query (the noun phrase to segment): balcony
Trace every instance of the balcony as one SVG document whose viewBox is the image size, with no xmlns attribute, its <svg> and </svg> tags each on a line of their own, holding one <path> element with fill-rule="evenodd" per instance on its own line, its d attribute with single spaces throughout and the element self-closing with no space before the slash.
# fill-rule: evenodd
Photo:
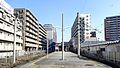
<svg viewBox="0 0 120 68">
<path fill-rule="evenodd" d="M 37 44 L 27 43 L 26 42 L 26 46 L 33 47 L 38 47 L 38 45 Z"/>
<path fill-rule="evenodd" d="M 36 44 L 39 43 L 38 41 L 33 39 L 27 38 L 26 37 L 26 41 L 31 42 Z"/>
<path fill-rule="evenodd" d="M 38 22 L 34 20 L 29 16 L 30 17 L 26 17 L 26 21 L 27 20 L 37 28 L 38 27 L 36 23 Z"/>
</svg>

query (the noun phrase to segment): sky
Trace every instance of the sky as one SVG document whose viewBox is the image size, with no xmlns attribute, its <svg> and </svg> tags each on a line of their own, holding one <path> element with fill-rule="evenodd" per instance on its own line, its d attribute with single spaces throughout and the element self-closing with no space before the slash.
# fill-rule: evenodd
<svg viewBox="0 0 120 68">
<path fill-rule="evenodd" d="M 34 15 L 35 16 L 36 16 L 39 21 L 39 23 L 43 25 L 46 24 L 54 24 L 52 25 L 56 28 L 57 32 L 57 41 L 60 42 L 61 42 L 61 16 L 63 12 L 64 16 L 64 41 L 69 41 L 71 37 L 71 28 L 74 22 L 75 18 L 77 14 L 77 12 L 82 13 L 80 14 L 87 13 L 91 14 L 91 24 L 92 28 L 99 30 L 97 32 L 96 30 L 97 36 L 97 38 L 100 40 L 104 40 L 104 21 L 105 17 L 120 15 L 120 0 L 4 0 L 14 8 L 26 8 L 30 10 Z M 102 32 L 99 32 L 100 31 Z"/>
</svg>

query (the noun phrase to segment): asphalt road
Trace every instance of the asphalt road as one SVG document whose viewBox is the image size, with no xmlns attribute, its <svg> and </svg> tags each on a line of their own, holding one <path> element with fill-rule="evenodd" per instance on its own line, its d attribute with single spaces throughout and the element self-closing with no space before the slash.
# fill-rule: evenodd
<svg viewBox="0 0 120 68">
<path fill-rule="evenodd" d="M 81 56 L 81 58 L 78 58 L 76 54 L 69 52 L 65 52 L 64 55 L 64 60 L 61 60 L 62 54 L 61 56 L 62 52 L 55 52 L 50 54 L 49 53 L 48 58 L 46 56 L 41 58 L 34 61 L 32 61 L 26 64 L 18 66 L 19 67 L 14 67 L 17 68 L 113 68 L 111 67 L 106 65 L 92 60 L 86 58 Z"/>
</svg>

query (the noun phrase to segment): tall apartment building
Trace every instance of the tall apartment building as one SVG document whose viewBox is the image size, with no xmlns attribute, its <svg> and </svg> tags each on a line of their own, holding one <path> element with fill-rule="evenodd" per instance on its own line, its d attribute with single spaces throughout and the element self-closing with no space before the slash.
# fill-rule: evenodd
<svg viewBox="0 0 120 68">
<path fill-rule="evenodd" d="M 39 48 L 39 40 L 38 35 L 39 37 L 38 30 L 39 27 L 38 26 L 38 21 L 34 15 L 33 16 L 32 12 L 27 9 L 23 8 L 15 8 L 15 13 L 16 11 L 19 15 L 18 19 L 19 17 L 21 24 L 22 22 L 22 32 L 23 46 L 23 50 L 29 51 L 36 50 Z"/>
<path fill-rule="evenodd" d="M 108 41 L 120 40 L 120 16 L 112 16 L 110 17 L 106 17 L 104 20 L 104 24 L 105 36 L 105 40 Z"/>
<path fill-rule="evenodd" d="M 73 46 L 74 44 L 75 49 L 77 47 L 78 43 L 77 39 L 78 41 L 78 24 L 80 27 L 80 39 L 81 43 L 85 41 L 90 38 L 91 34 L 90 36 L 90 25 L 91 21 L 90 18 L 90 14 L 80 14 L 78 12 L 72 27 L 71 30 L 71 37 L 72 41 L 71 39 Z"/>
<path fill-rule="evenodd" d="M 22 32 L 23 46 L 23 50 L 29 51 L 41 49 L 43 47 L 47 45 L 46 42 L 46 35 L 47 33 L 43 26 L 40 24 L 39 23 L 38 19 L 33 15 L 31 11 L 25 8 L 16 8 L 15 11 L 16 12 L 20 13 L 19 14 L 19 18 L 22 24 Z"/>
<path fill-rule="evenodd" d="M 22 50 L 22 31 L 20 26 L 19 25 L 21 25 L 19 19 L 17 19 L 17 22 L 15 22 L 14 9 L 8 4 L 3 0 L 1 0 L 0 3 L 0 52 L 3 52 L 1 53 L 0 54 L 2 56 L 7 56 L 8 55 L 7 52 L 9 52 L 9 55 L 12 55 L 13 47 L 14 43 L 13 45 L 14 41 L 14 27 L 15 29 L 14 24 L 16 24 L 17 25 L 16 32 L 16 50 L 19 51 L 17 50 Z"/>
<path fill-rule="evenodd" d="M 39 25 L 39 49 L 40 49 L 44 50 L 46 47 L 47 41 L 47 37 L 46 39 L 47 35 L 47 32 L 44 27 L 40 24 Z"/>
<path fill-rule="evenodd" d="M 53 26 L 52 24 L 45 24 L 43 25 L 47 32 L 47 40 L 48 38 L 50 43 L 55 42 L 57 42 L 57 34 L 56 30 Z"/>
</svg>

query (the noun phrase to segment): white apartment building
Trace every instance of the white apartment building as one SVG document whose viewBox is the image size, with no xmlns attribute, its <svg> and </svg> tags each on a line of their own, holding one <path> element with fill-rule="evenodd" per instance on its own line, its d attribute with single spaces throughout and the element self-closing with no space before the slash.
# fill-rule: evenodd
<svg viewBox="0 0 120 68">
<path fill-rule="evenodd" d="M 43 47 L 47 45 L 46 42 L 46 35 L 47 33 L 44 27 L 40 24 L 39 23 L 38 19 L 37 19 L 29 9 L 23 8 L 15 8 L 15 12 L 18 12 L 19 13 L 18 17 L 19 15 L 19 20 L 21 21 L 23 29 L 22 28 L 22 33 L 23 43 L 22 41 L 23 45 L 23 48 L 22 46 L 23 50 L 28 51 L 35 51 L 39 49 L 41 49 L 41 47 Z"/>
<path fill-rule="evenodd" d="M 15 12 L 18 12 L 19 13 L 18 17 L 19 15 L 19 20 L 20 20 L 22 24 L 22 29 L 23 27 L 22 31 L 22 35 L 23 41 L 22 40 L 23 46 L 23 50 L 28 51 L 38 50 L 39 46 L 39 36 L 38 38 L 39 34 L 38 31 L 39 33 L 38 28 L 39 30 L 38 24 L 39 26 L 37 18 L 33 15 L 31 11 L 25 8 L 15 8 Z"/>
<path fill-rule="evenodd" d="M 13 55 L 13 50 L 14 36 L 14 28 L 15 18 L 13 14 L 14 13 L 14 9 L 3 0 L 0 0 L 0 58 L 7 56 Z M 17 51 L 21 51 L 22 49 L 22 36 L 21 38 L 22 34 L 22 33 L 20 25 L 21 25 L 19 20 L 17 18 L 17 24 L 16 22 L 17 27 L 16 32 L 16 49 Z"/>
<path fill-rule="evenodd" d="M 72 27 L 71 30 L 71 40 L 72 44 L 76 50 L 78 43 L 78 24 L 80 27 L 80 41 L 81 43 L 85 41 L 90 38 L 90 36 L 91 28 L 90 30 L 91 26 L 90 24 L 91 24 L 90 14 L 80 14 L 78 12 Z"/>
<path fill-rule="evenodd" d="M 88 39 L 90 39 L 91 33 L 90 35 L 91 29 L 91 15 L 89 14 L 79 14 L 80 19 L 84 18 L 83 19 L 84 23 L 80 25 L 85 25 L 83 26 L 84 30 L 83 28 L 84 32 L 84 36 L 85 40 L 84 41 L 86 41 Z M 81 21 L 82 21 L 82 20 L 81 19 Z M 82 29 L 82 28 L 81 27 L 81 29 Z"/>
</svg>

